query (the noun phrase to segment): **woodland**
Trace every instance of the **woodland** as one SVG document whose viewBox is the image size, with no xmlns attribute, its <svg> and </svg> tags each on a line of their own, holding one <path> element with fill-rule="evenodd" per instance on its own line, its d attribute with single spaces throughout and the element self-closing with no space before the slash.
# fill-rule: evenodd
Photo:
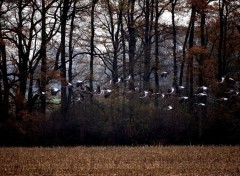
<svg viewBox="0 0 240 176">
<path fill-rule="evenodd" d="M 91 0 L 1 0 L 0 5 L 0 146 L 11 146 L 108 145 L 164 145 L 177 144 L 181 145 L 202 144 L 221 144 L 238 145 L 240 140 L 240 7 L 240 0 Z"/>
</svg>

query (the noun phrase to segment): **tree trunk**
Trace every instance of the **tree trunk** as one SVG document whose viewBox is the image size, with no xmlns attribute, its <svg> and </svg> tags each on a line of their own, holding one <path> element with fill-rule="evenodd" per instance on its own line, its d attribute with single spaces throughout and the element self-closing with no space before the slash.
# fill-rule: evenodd
<svg viewBox="0 0 240 176">
<path fill-rule="evenodd" d="M 134 71 L 135 63 L 136 45 L 136 41 L 137 43 L 136 36 L 136 26 L 134 18 L 135 8 L 135 0 L 130 0 L 128 4 L 128 19 L 127 23 L 129 35 L 129 74 L 132 78 L 133 81 L 129 81 L 129 89 L 134 89 Z"/>
<path fill-rule="evenodd" d="M 156 1 L 155 8 L 155 14 L 156 14 L 154 26 L 155 35 L 154 33 L 155 41 L 155 62 L 154 73 L 155 87 L 155 91 L 158 92 L 159 90 L 159 77 L 158 73 L 159 65 L 159 36 L 158 23 L 160 15 L 158 5 L 158 1 Z"/>
<path fill-rule="evenodd" d="M 91 13 L 91 33 L 90 48 L 90 77 L 89 82 L 90 90 L 93 91 L 93 81 L 94 73 L 93 75 L 94 67 L 93 69 L 94 55 L 94 45 L 95 29 L 94 25 L 95 19 L 94 17 L 95 13 L 95 6 L 97 2 L 98 1 L 94 1 L 92 2 Z"/>
<path fill-rule="evenodd" d="M 46 12 L 45 1 L 43 0 L 42 3 L 42 36 L 41 51 L 40 55 L 41 61 L 41 90 L 44 92 L 46 92 L 47 76 L 47 58 L 46 49 L 47 45 L 46 36 Z M 46 112 L 46 96 L 41 96 L 41 113 L 45 114 Z"/>
<path fill-rule="evenodd" d="M 151 45 L 151 41 L 150 34 L 151 36 L 150 25 L 150 4 L 149 0 L 146 0 L 145 9 L 145 26 L 144 43 L 144 71 L 143 84 L 143 88 L 144 90 L 148 90 L 150 85 L 149 83 L 150 71 L 150 62 L 151 58 L 150 55 Z"/>
<path fill-rule="evenodd" d="M 24 51 L 23 36 L 22 32 L 23 26 L 23 16 L 22 14 L 24 2 L 21 0 L 19 0 L 18 3 L 18 16 L 19 20 L 18 25 L 16 31 L 18 39 L 18 43 L 17 45 L 18 49 L 19 65 L 19 83 L 20 81 L 19 91 L 16 91 L 15 94 L 16 111 L 16 115 L 18 120 L 22 120 L 22 117 L 20 112 L 25 110 L 25 108 L 24 101 L 26 92 L 27 84 L 27 80 L 28 72 L 27 74 L 28 66 L 28 55 Z"/>
<path fill-rule="evenodd" d="M 73 10 L 71 16 L 70 32 L 69 37 L 69 55 L 68 72 L 68 82 L 71 83 L 72 83 L 73 77 L 72 71 L 73 57 L 73 39 L 74 23 L 76 11 L 76 5 L 77 1 L 74 1 L 73 6 Z M 72 101 L 72 87 L 69 87 L 68 90 L 68 103 L 69 105 Z"/>
<path fill-rule="evenodd" d="M 177 35 L 176 31 L 175 18 L 175 8 L 177 0 L 171 2 L 172 7 L 171 11 L 172 15 L 172 23 L 173 39 L 173 74 L 174 72 L 173 81 L 173 86 L 176 87 L 177 85 L 177 70 L 178 72 L 177 63 L 176 48 L 177 40 L 176 42 Z"/>
<path fill-rule="evenodd" d="M 201 41 L 201 47 L 204 48 L 206 47 L 205 36 L 205 18 L 206 16 L 204 10 L 202 10 L 201 15 L 200 29 Z M 205 54 L 203 53 L 200 54 L 199 67 L 199 86 L 205 85 L 204 84 L 204 72 L 203 67 L 205 56 Z"/>
<path fill-rule="evenodd" d="M 61 64 L 60 69 L 61 87 L 61 110 L 62 114 L 64 117 L 65 118 L 67 112 L 67 108 L 68 104 L 67 102 L 66 81 L 66 55 L 65 51 L 66 37 L 66 30 L 67 16 L 69 8 L 69 0 L 64 0 L 63 3 L 63 7 L 61 17 Z"/>
<path fill-rule="evenodd" d="M 192 20 L 190 20 L 188 28 L 186 34 L 185 39 L 183 45 L 183 47 L 182 51 L 183 49 L 183 53 L 180 69 L 179 84 L 180 85 L 182 86 L 183 84 L 183 76 L 184 70 L 186 59 L 186 54 L 187 42 L 188 40 L 191 27 Z"/>
<path fill-rule="evenodd" d="M 219 37 L 218 54 L 218 79 L 221 80 L 221 78 L 224 74 L 223 71 L 224 73 L 223 62 L 223 57 L 222 53 L 224 36 L 224 12 L 225 0 L 222 0 L 222 2 L 221 4 L 221 0 L 219 0 L 219 16 L 220 30 Z"/>
<path fill-rule="evenodd" d="M 2 26 L 0 21 L 0 23 L 0 59 L 0 79 L 0 99 L 0 108 L 1 116 L 0 121 L 3 121 L 7 119 L 8 118 L 9 108 L 9 85 L 7 75 L 7 63 L 6 48 L 5 43 L 3 39 L 2 30 Z M 3 92 L 2 89 L 2 84 L 3 86 Z M 2 99 L 2 95 L 3 93 L 3 97 Z M 0 17 L 1 19 L 1 15 Z"/>
<path fill-rule="evenodd" d="M 188 70 L 187 77 L 187 82 L 189 85 L 188 90 L 189 88 L 189 97 L 193 97 L 193 82 L 194 84 L 193 79 L 193 54 L 189 53 L 188 60 L 188 67 L 187 72 Z M 189 48 L 190 50 L 193 46 L 194 42 L 194 32 L 195 20 L 196 8 L 194 5 L 192 8 L 191 22 L 192 20 L 191 25 L 189 39 Z"/>
</svg>

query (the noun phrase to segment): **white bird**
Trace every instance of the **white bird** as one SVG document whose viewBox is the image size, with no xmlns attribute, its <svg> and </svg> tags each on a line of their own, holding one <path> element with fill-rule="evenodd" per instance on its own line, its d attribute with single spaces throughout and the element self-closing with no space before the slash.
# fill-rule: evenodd
<svg viewBox="0 0 240 176">
<path fill-rule="evenodd" d="M 80 87 L 83 86 L 84 82 L 80 80 L 79 79 L 76 83 L 76 87 Z"/>
<path fill-rule="evenodd" d="M 142 97 L 139 98 L 145 98 L 149 97 L 149 91 L 144 91 L 144 96 Z"/>
<path fill-rule="evenodd" d="M 232 78 L 228 76 L 224 77 L 222 77 L 222 81 L 219 83 L 221 84 L 225 82 L 228 84 L 234 85 L 235 83 L 236 85 L 236 81 Z"/>
<path fill-rule="evenodd" d="M 40 96 L 46 95 L 46 92 L 42 91 L 41 93 L 40 88 L 37 92 L 37 95 Z"/>
<path fill-rule="evenodd" d="M 172 87 L 170 92 L 168 93 L 172 94 L 173 93 L 175 89 Z"/>
<path fill-rule="evenodd" d="M 101 90 L 100 95 L 101 95 L 105 98 L 107 98 L 111 95 L 112 91 L 113 90 L 107 89 L 103 89 L 105 90 Z"/>
<path fill-rule="evenodd" d="M 180 97 L 179 103 L 181 103 L 188 100 L 189 98 L 190 97 L 182 96 L 184 97 Z"/>
<path fill-rule="evenodd" d="M 229 81 L 233 82 L 234 84 L 235 82 L 235 80 L 233 78 L 229 78 Z"/>
<path fill-rule="evenodd" d="M 229 100 L 227 99 L 229 98 L 224 97 L 223 97 L 217 100 L 224 102 Z"/>
<path fill-rule="evenodd" d="M 51 88 L 51 95 L 56 96 L 57 94 L 60 90 L 59 89 L 54 87 L 55 88 Z"/>
<path fill-rule="evenodd" d="M 195 94 L 195 96 L 200 97 L 207 97 L 207 94 L 205 93 L 197 93 L 199 94 Z"/>
<path fill-rule="evenodd" d="M 223 84 L 225 79 L 225 77 L 222 77 L 221 80 L 220 84 Z"/>
<path fill-rule="evenodd" d="M 169 110 L 167 111 L 172 110 L 174 109 L 172 105 L 166 105 L 168 106 L 164 106 L 163 109 L 164 110 Z"/>
<path fill-rule="evenodd" d="M 202 91 L 206 92 L 208 89 L 208 87 L 204 86 L 199 87 L 199 90 Z"/>
<path fill-rule="evenodd" d="M 202 106 L 201 107 L 207 106 L 203 103 L 194 103 L 198 106 Z"/>
<path fill-rule="evenodd" d="M 173 94 L 175 90 L 172 86 L 172 88 L 167 90 L 169 91 L 165 94 L 168 96 L 172 96 L 170 95 Z"/>
<path fill-rule="evenodd" d="M 117 84 L 121 83 L 123 80 L 123 78 L 118 78 L 118 81 L 115 83 Z"/>
<path fill-rule="evenodd" d="M 183 86 L 178 86 L 179 90 L 182 90 L 186 88 Z"/>
<path fill-rule="evenodd" d="M 140 88 L 139 87 L 135 87 L 134 89 L 134 93 L 140 93 Z"/>
<path fill-rule="evenodd" d="M 166 78 L 169 73 L 167 71 L 163 71 L 160 75 L 163 79 L 164 76 Z"/>
<path fill-rule="evenodd" d="M 156 93 L 157 96 L 163 98 L 165 97 L 165 94 L 161 93 Z"/>
<path fill-rule="evenodd" d="M 132 78 L 131 74 L 130 76 L 129 74 L 128 78 L 124 79 L 127 81 L 130 81 Z"/>
<path fill-rule="evenodd" d="M 231 94 L 232 95 L 236 93 L 235 90 L 231 89 L 227 92 L 224 93 L 229 94 Z"/>
</svg>

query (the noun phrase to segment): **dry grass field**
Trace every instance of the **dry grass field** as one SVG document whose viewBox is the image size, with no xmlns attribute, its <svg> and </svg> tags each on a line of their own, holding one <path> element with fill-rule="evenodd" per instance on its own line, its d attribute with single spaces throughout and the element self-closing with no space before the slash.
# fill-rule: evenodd
<svg viewBox="0 0 240 176">
<path fill-rule="evenodd" d="M 240 175 L 240 146 L 231 147 L 223 146 L 219 147 L 211 146 L 170 146 L 166 147 L 160 146 L 143 146 L 141 147 L 69 147 L 41 148 L 0 148 L 0 176 L 21 175 L 50 175 L 60 176 L 67 175 L 218 175 Z"/>
</svg>

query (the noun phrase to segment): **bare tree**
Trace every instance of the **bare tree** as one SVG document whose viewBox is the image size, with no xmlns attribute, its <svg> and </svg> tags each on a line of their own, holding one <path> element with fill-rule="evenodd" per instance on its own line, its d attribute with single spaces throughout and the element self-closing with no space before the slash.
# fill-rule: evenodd
<svg viewBox="0 0 240 176">
<path fill-rule="evenodd" d="M 66 28 L 68 16 L 68 14 L 70 6 L 70 1 L 68 0 L 64 0 L 62 1 L 63 5 L 61 15 L 61 42 L 60 46 L 61 50 L 61 62 L 60 69 L 61 87 L 61 111 L 64 117 L 67 111 L 67 105 L 68 107 L 67 98 L 67 93 L 66 84 L 67 86 L 66 77 L 66 52 L 65 48 L 66 42 Z"/>
<path fill-rule="evenodd" d="M 144 5 L 145 23 L 144 40 L 144 70 L 143 89 L 148 90 L 150 85 L 149 84 L 149 80 L 151 72 L 151 64 L 150 66 L 151 60 L 151 48 L 152 38 L 153 20 L 153 2 L 154 1 L 146 0 Z"/>
<path fill-rule="evenodd" d="M 3 40 L 2 22 L 3 14 L 7 12 L 1 11 L 0 14 L 0 52 L 0 113 L 2 113 L 2 117 L 0 120 L 0 121 L 4 120 L 8 118 L 9 108 L 9 87 L 7 75 L 7 65 L 6 46 L 4 38 Z M 4 2 L 5 1 L 1 1 L 0 4 L 0 8 L 1 10 Z"/>
</svg>

